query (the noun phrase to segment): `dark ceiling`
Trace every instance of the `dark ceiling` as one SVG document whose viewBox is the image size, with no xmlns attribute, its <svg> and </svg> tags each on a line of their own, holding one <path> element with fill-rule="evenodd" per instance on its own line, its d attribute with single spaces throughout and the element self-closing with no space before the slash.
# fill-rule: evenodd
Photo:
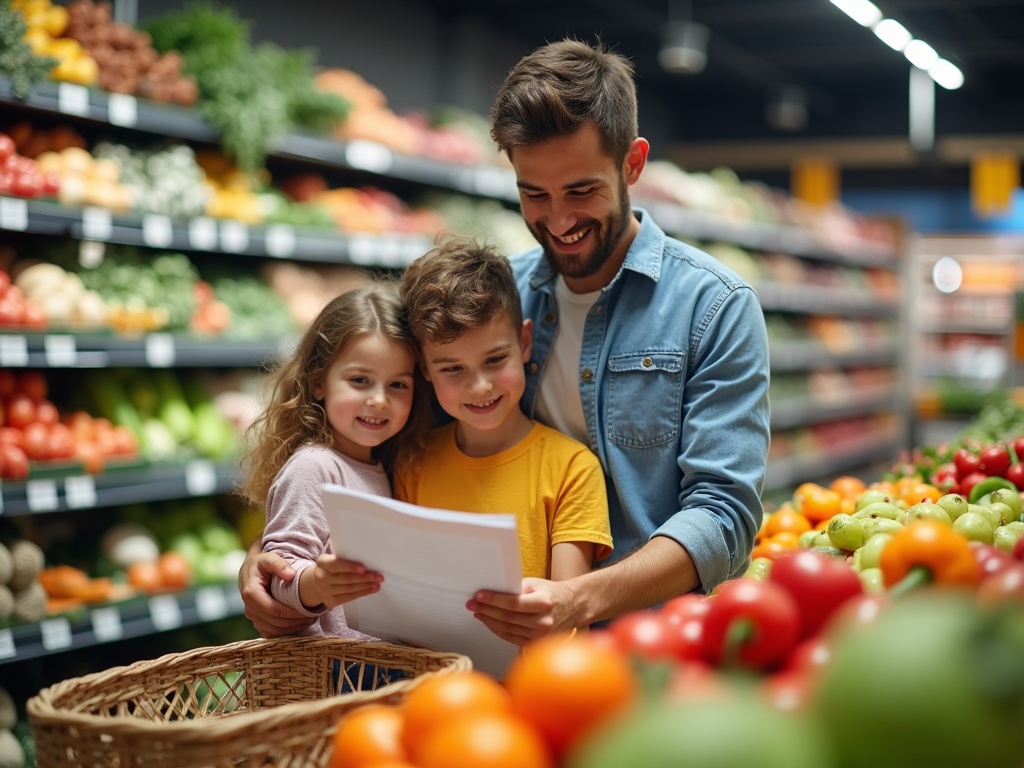
<svg viewBox="0 0 1024 768">
<path fill-rule="evenodd" d="M 638 77 L 642 125 L 645 100 L 670 105 L 671 144 L 682 146 L 714 142 L 907 137 L 910 63 L 901 54 L 884 45 L 868 28 L 860 26 L 827 0 L 518 0 L 513 6 L 505 0 L 431 0 L 441 14 L 477 16 L 486 25 L 518 37 L 535 46 L 570 35 L 591 41 L 596 37 L 633 60 Z M 963 71 L 966 83 L 955 92 L 935 87 L 935 138 L 957 135 L 1011 136 L 1024 143 L 1024 0 L 874 0 L 885 16 L 895 19 Z M 661 29 L 670 14 L 689 17 L 711 29 L 706 69 L 698 75 L 672 75 L 658 65 Z M 770 125 L 765 115 L 767 101 L 782 83 L 801 85 L 809 97 L 806 126 L 797 131 L 784 131 Z"/>
</svg>

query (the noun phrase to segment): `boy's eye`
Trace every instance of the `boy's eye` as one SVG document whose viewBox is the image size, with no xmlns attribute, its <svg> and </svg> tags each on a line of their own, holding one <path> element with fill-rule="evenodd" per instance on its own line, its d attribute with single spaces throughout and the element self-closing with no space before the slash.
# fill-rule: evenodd
<svg viewBox="0 0 1024 768">
<path fill-rule="evenodd" d="M 487 364 L 497 364 L 507 359 L 508 355 L 497 356 L 491 357 L 486 360 Z"/>
<path fill-rule="evenodd" d="M 453 373 L 458 372 L 462 368 L 459 366 L 449 366 L 441 369 L 441 373 Z"/>
</svg>

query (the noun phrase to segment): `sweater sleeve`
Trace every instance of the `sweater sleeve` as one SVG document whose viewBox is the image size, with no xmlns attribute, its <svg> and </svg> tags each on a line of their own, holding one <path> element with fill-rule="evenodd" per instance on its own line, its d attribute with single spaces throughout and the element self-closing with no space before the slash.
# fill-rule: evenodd
<svg viewBox="0 0 1024 768">
<path fill-rule="evenodd" d="M 301 573 L 315 564 L 316 559 L 328 550 L 329 531 L 323 509 L 320 485 L 332 481 L 325 468 L 316 458 L 314 453 L 300 451 L 282 468 L 270 489 L 266 507 L 266 524 L 263 537 L 263 551 L 275 553 L 290 561 L 297 574 L 289 583 L 273 576 L 271 583 L 271 592 L 276 599 L 308 616 L 318 616 L 327 609 L 322 605 L 310 610 L 301 604 L 298 586 Z"/>
</svg>

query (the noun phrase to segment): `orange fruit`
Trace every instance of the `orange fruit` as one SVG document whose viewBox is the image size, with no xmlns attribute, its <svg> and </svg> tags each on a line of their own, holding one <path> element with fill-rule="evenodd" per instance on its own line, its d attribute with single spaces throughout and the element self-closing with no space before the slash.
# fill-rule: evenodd
<svg viewBox="0 0 1024 768">
<path fill-rule="evenodd" d="M 636 694 L 636 683 L 630 662 L 625 655 L 586 635 L 578 635 L 567 641 L 565 634 L 556 634 L 534 642 L 513 663 L 505 679 L 505 685 L 512 699 L 514 711 L 540 733 L 555 756 L 560 757 L 587 731 L 631 702 Z"/>
<path fill-rule="evenodd" d="M 905 490 L 899 495 L 899 499 L 910 507 L 923 501 L 935 502 L 943 495 L 941 491 L 933 485 L 921 482 L 917 482 L 907 486 Z"/>
<path fill-rule="evenodd" d="M 816 523 L 834 516 L 840 512 L 842 497 L 835 490 L 820 488 L 810 491 L 803 500 L 801 510 L 805 517 L 812 523 Z"/>
<path fill-rule="evenodd" d="M 127 583 L 134 588 L 144 592 L 152 592 L 160 590 L 164 587 L 162 574 L 156 562 L 135 562 L 126 569 Z"/>
<path fill-rule="evenodd" d="M 773 543 L 778 544 L 786 548 L 794 548 L 798 546 L 799 536 L 797 533 L 790 531 L 782 531 L 769 539 L 767 543 Z"/>
<path fill-rule="evenodd" d="M 798 486 L 794 492 L 792 504 L 797 511 L 804 512 L 803 505 L 805 498 L 812 493 L 822 490 L 822 486 L 815 483 L 806 482 Z"/>
<path fill-rule="evenodd" d="M 555 768 L 554 760 L 537 731 L 523 720 L 510 714 L 482 713 L 462 715 L 442 724 L 436 731 L 426 736 L 416 763 L 421 768 Z"/>
<path fill-rule="evenodd" d="M 789 548 L 778 542 L 772 541 L 767 541 L 755 546 L 751 554 L 751 559 L 766 558 L 773 560 L 779 555 L 789 550 Z"/>
<path fill-rule="evenodd" d="M 798 535 L 811 529 L 811 523 L 805 516 L 795 511 L 781 509 L 769 517 L 764 528 L 764 536 L 769 539 L 782 532 L 791 532 Z"/>
<path fill-rule="evenodd" d="M 402 741 L 403 717 L 398 707 L 380 704 L 369 704 L 354 711 L 342 719 L 332 738 L 333 751 L 329 768 L 367 768 L 385 761 L 404 761 L 406 754 Z"/>
<path fill-rule="evenodd" d="M 842 476 L 835 479 L 830 486 L 830 489 L 837 492 L 845 499 L 855 499 L 866 490 L 866 484 L 859 478 L 852 476 Z"/>
<path fill-rule="evenodd" d="M 448 722 L 462 719 L 470 715 L 509 715 L 512 709 L 511 700 L 506 690 L 494 680 L 481 672 L 471 671 L 436 676 L 411 690 L 401 706 L 404 723 L 402 741 L 408 754 L 418 763 L 418 752 L 429 735 Z"/>
</svg>

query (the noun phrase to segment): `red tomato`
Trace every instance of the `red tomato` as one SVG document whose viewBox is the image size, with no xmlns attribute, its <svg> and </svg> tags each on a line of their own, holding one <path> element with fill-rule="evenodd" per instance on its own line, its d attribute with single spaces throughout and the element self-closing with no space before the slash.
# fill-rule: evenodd
<svg viewBox="0 0 1024 768">
<path fill-rule="evenodd" d="M 4 295 L 7 291 L 11 285 L 11 280 L 10 276 L 6 271 L 0 270 L 0 296 Z"/>
<path fill-rule="evenodd" d="M 14 293 L 17 289 L 12 286 L 0 299 L 0 325 L 18 325 L 22 323 L 24 312 L 24 300 L 20 297 L 20 292 Z"/>
<path fill-rule="evenodd" d="M 736 663 L 759 669 L 766 669 L 776 665 L 789 653 L 797 641 L 800 630 L 800 612 L 794 600 L 782 587 L 772 583 L 741 578 L 725 583 L 713 600 L 705 620 L 702 651 L 705 659 L 713 664 Z M 733 628 L 740 621 L 740 627 Z"/>
<path fill-rule="evenodd" d="M 17 393 L 8 399 L 6 407 L 6 423 L 12 427 L 23 429 L 36 420 L 36 407 L 33 401 L 29 397 L 22 393 Z"/>
<path fill-rule="evenodd" d="M 953 457 L 953 461 L 959 473 L 961 480 L 970 474 L 979 470 L 980 466 L 980 457 L 964 448 L 960 448 L 955 451 Z"/>
<path fill-rule="evenodd" d="M 12 444 L 0 443 L 0 456 L 2 456 L 4 468 L 4 477 L 7 479 L 23 479 L 27 477 L 29 472 L 28 459 L 24 451 L 20 448 Z"/>
<path fill-rule="evenodd" d="M 0 444 L 10 444 L 22 449 L 24 448 L 24 433 L 20 428 L 6 427 L 0 427 Z"/>
<path fill-rule="evenodd" d="M 55 196 L 59 192 L 61 180 L 60 175 L 53 171 L 50 171 L 43 174 L 43 187 L 42 192 L 48 196 Z"/>
<path fill-rule="evenodd" d="M 650 659 L 668 659 L 677 657 L 681 641 L 678 634 L 665 616 L 652 611 L 638 611 L 624 615 L 609 624 L 609 630 L 615 635 L 617 643 L 622 650 Z"/>
<path fill-rule="evenodd" d="M 837 633 L 841 636 L 847 628 L 869 625 L 875 621 L 888 604 L 888 597 L 883 593 L 864 593 L 847 601 L 841 609 L 837 611 L 828 624 L 825 631 L 830 635 Z"/>
<path fill-rule="evenodd" d="M 993 476 L 1003 477 L 1007 469 L 1010 465 L 1010 457 L 1008 452 L 1005 447 L 996 445 L 984 448 L 979 455 L 980 463 L 979 470 L 992 478 Z"/>
<path fill-rule="evenodd" d="M 819 631 L 835 611 L 847 600 L 863 592 L 862 584 L 856 573 L 844 560 L 823 555 L 808 549 L 798 549 L 779 555 L 773 565 L 769 580 L 787 591 L 793 598 L 800 610 L 801 620 L 801 637 L 808 637 Z"/>
<path fill-rule="evenodd" d="M 70 429 L 65 424 L 57 423 L 50 428 L 49 443 L 49 459 L 65 459 L 72 458 L 75 454 L 75 443 L 73 435 Z"/>
<path fill-rule="evenodd" d="M 37 327 L 45 327 L 47 324 L 47 317 L 42 307 L 30 300 L 25 300 L 22 318 L 22 323 L 26 325 Z"/>
<path fill-rule="evenodd" d="M 1024 560 L 1024 536 L 1020 537 L 1012 550 L 1012 554 L 1014 558 L 1020 560 Z"/>
<path fill-rule="evenodd" d="M 46 426 L 38 422 L 34 422 L 27 425 L 24 429 L 24 449 L 28 459 L 34 461 L 44 461 L 50 458 L 49 431 Z"/>
<path fill-rule="evenodd" d="M 10 188 L 13 194 L 21 197 L 32 198 L 39 196 L 42 192 L 45 184 L 43 176 L 37 169 L 15 173 L 11 181 Z"/>
<path fill-rule="evenodd" d="M 972 489 L 979 483 L 987 479 L 987 475 L 981 472 L 972 472 L 963 478 L 960 483 L 960 494 L 968 498 Z"/>
<path fill-rule="evenodd" d="M 1024 464 L 1012 464 L 1007 470 L 1005 474 L 1005 478 L 1013 483 L 1017 487 L 1018 491 L 1024 490 Z"/>
<path fill-rule="evenodd" d="M 952 463 L 948 463 L 939 466 L 932 475 L 930 483 L 944 493 L 953 493 L 957 492 L 959 480 L 959 475 L 956 465 Z"/>
<path fill-rule="evenodd" d="M 676 655 L 685 660 L 698 660 L 702 658 L 703 631 L 705 619 L 712 603 L 704 597 L 696 594 L 686 594 L 668 601 L 661 609 L 661 613 L 678 634 L 679 642 Z"/>
<path fill-rule="evenodd" d="M 987 605 L 992 605 L 1002 603 L 1008 600 L 1024 601 L 1024 563 L 1015 562 L 1012 566 L 998 573 L 983 580 L 977 589 L 977 598 L 980 603 Z"/>
<path fill-rule="evenodd" d="M 0 400 L 5 400 L 11 396 L 16 391 L 16 378 L 14 373 L 9 369 L 0 369 Z M 1 274 L 6 275 L 6 273 L 0 273 Z"/>
<path fill-rule="evenodd" d="M 762 683 L 762 691 L 770 703 L 775 709 L 788 712 L 804 710 L 811 698 L 811 682 L 806 674 L 800 671 L 786 670 L 767 676 Z"/>
<path fill-rule="evenodd" d="M 823 635 L 815 635 L 803 641 L 796 646 L 786 659 L 783 669 L 803 672 L 814 675 L 827 667 L 832 657 L 832 645 Z"/>
<path fill-rule="evenodd" d="M 74 444 L 74 456 L 82 462 L 85 472 L 89 474 L 99 474 L 103 471 L 105 464 L 104 457 L 99 448 L 95 443 L 86 441 L 79 441 Z"/>
<path fill-rule="evenodd" d="M 48 394 L 48 385 L 45 377 L 40 371 L 26 371 L 19 376 L 17 380 L 17 390 L 31 398 L 34 402 L 38 403 L 46 398 Z"/>
<path fill-rule="evenodd" d="M 119 425 L 111 430 L 114 452 L 118 455 L 132 455 L 138 452 L 138 444 L 135 435 L 126 427 Z"/>
<path fill-rule="evenodd" d="M 47 426 L 51 426 L 55 424 L 59 421 L 59 414 L 58 410 L 54 404 L 48 400 L 42 399 L 37 403 L 36 414 L 36 420 L 41 423 Z"/>
<path fill-rule="evenodd" d="M 1013 441 L 1012 445 L 1015 453 L 1016 453 L 1018 460 L 1024 462 L 1024 436 L 1022 436 Z"/>
<path fill-rule="evenodd" d="M 999 573 L 1015 563 L 1013 556 L 997 547 L 988 545 L 977 542 L 971 542 L 971 548 L 979 568 L 981 580 Z"/>
<path fill-rule="evenodd" d="M 6 133 L 0 133 L 0 162 L 4 161 L 9 157 L 14 154 L 16 150 L 14 142 Z"/>
</svg>

